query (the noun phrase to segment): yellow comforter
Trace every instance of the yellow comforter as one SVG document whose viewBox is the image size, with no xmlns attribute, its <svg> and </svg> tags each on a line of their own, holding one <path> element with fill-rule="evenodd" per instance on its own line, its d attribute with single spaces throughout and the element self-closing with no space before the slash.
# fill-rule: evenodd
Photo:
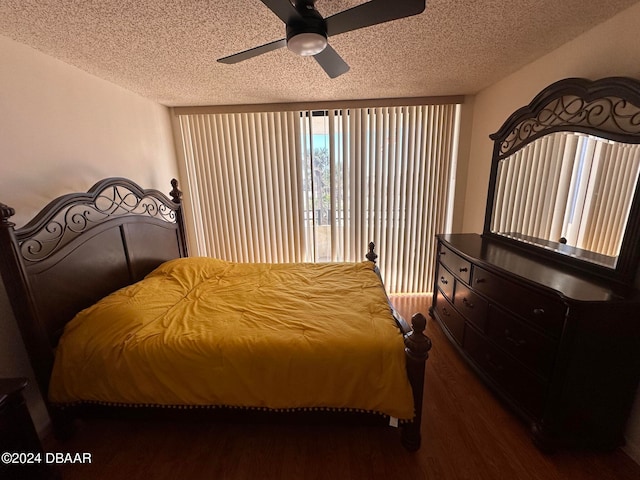
<svg viewBox="0 0 640 480">
<path fill-rule="evenodd" d="M 157 268 L 142 281 L 113 293 L 79 314 L 67 325 L 57 350 L 49 393 L 50 401 L 60 404 L 87 402 L 128 405 L 184 405 L 215 406 L 220 405 L 271 409 L 330 408 L 375 411 L 403 419 L 413 418 L 412 394 L 406 375 L 402 336 L 393 317 L 382 285 L 370 262 L 343 264 L 252 264 L 232 263 L 210 258 L 188 258 L 170 261 Z"/>
</svg>

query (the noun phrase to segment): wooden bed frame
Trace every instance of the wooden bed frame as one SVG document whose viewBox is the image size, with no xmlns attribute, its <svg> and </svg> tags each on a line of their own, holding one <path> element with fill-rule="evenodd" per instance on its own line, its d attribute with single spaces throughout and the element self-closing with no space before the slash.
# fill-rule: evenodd
<svg viewBox="0 0 640 480">
<path fill-rule="evenodd" d="M 10 219 L 16 211 L 0 203 L 0 271 L 40 389 L 48 409 L 56 435 L 63 436 L 72 432 L 72 419 L 86 410 L 79 408 L 60 409 L 46 401 L 56 346 L 65 325 L 77 313 L 111 292 L 138 281 L 162 263 L 171 259 L 188 256 L 180 193 L 177 180 L 172 180 L 171 200 L 158 190 L 145 190 L 125 178 L 109 178 L 96 183 L 88 192 L 64 195 L 52 201 L 24 227 L 16 229 Z M 402 319 L 408 378 L 412 387 L 416 415 L 413 421 L 402 424 L 402 444 L 410 451 L 418 450 L 421 442 L 420 432 L 425 364 L 432 342 L 423 334 L 427 319 L 419 313 L 412 318 L 412 330 Z M 377 258 L 370 243 L 368 259 L 373 261 Z M 339 417 L 341 412 L 313 412 Z M 123 407 L 107 407 L 111 412 Z M 291 417 L 301 413 L 293 411 Z"/>
</svg>

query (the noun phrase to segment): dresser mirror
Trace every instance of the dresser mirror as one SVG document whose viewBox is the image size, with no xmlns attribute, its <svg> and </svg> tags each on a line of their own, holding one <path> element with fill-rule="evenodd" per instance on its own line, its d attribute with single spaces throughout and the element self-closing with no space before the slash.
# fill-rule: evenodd
<svg viewBox="0 0 640 480">
<path fill-rule="evenodd" d="M 637 270 L 640 254 L 640 81 L 628 78 L 614 77 L 595 81 L 573 78 L 562 80 L 547 87 L 526 106 L 516 111 L 492 137 L 494 148 L 484 229 L 484 235 L 625 284 L 632 282 Z"/>
</svg>

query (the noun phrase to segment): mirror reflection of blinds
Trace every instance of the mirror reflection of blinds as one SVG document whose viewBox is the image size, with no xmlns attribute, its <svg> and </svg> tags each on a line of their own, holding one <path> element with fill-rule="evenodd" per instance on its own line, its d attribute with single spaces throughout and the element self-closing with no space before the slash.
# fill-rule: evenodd
<svg viewBox="0 0 640 480">
<path fill-rule="evenodd" d="M 427 292 L 431 290 L 433 274 L 434 235 L 451 229 L 451 210 L 460 106 L 452 104 L 402 107 L 358 108 L 316 111 L 210 114 L 186 114 L 178 116 L 188 185 L 186 191 L 194 220 L 191 226 L 198 254 L 245 262 L 357 261 L 363 260 L 369 240 L 375 242 L 385 283 L 391 293 Z"/>
<path fill-rule="evenodd" d="M 501 163 L 498 168 L 498 185 L 495 215 L 492 221 L 492 231 L 515 234 L 564 242 L 571 246 L 610 256 L 618 256 L 640 168 L 640 145 L 622 144 L 583 134 L 570 132 L 556 132 L 531 143 Z"/>
</svg>

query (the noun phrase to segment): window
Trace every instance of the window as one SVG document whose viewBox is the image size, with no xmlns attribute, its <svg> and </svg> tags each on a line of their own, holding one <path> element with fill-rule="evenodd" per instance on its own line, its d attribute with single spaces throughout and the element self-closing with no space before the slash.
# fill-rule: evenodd
<svg viewBox="0 0 640 480">
<path fill-rule="evenodd" d="M 293 261 L 363 261 L 369 240 L 375 243 L 385 284 L 391 293 L 431 291 L 435 233 L 451 229 L 447 223 L 456 153 L 458 113 L 456 104 L 401 107 L 357 108 L 316 111 L 190 115 L 179 115 L 193 224 L 198 253 L 234 261 L 288 262 Z"/>
</svg>

